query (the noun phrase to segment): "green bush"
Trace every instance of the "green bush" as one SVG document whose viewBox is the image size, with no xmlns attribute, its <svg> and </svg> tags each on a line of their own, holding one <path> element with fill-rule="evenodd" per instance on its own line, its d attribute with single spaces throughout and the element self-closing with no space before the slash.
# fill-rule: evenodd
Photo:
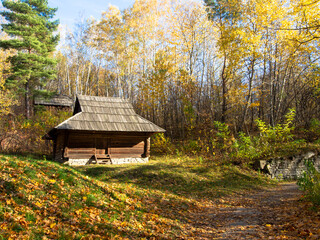
<svg viewBox="0 0 320 240">
<path fill-rule="evenodd" d="M 232 147 L 235 152 L 235 154 L 231 154 L 234 156 L 240 158 L 253 159 L 260 156 L 260 154 L 262 151 L 258 148 L 257 148 L 259 140 L 259 137 L 255 137 L 247 136 L 245 133 L 241 132 L 240 132 L 238 137 L 235 141 Z"/>
<path fill-rule="evenodd" d="M 313 162 L 309 160 L 305 162 L 307 169 L 303 174 L 302 177 L 299 178 L 297 183 L 301 189 L 305 192 L 307 198 L 316 206 L 320 206 L 320 173 L 314 166 Z"/>
<path fill-rule="evenodd" d="M 202 148 L 201 147 L 201 143 L 200 139 L 198 140 L 189 140 L 186 145 L 185 144 L 183 148 L 185 153 L 187 153 L 191 154 L 196 155 L 201 152 Z"/>
<path fill-rule="evenodd" d="M 240 132 L 238 138 L 234 142 L 232 146 L 232 156 L 242 159 L 255 159 L 276 154 L 279 150 L 283 149 L 287 151 L 291 151 L 293 149 L 297 149 L 298 146 L 304 142 L 303 140 L 299 141 L 293 141 L 293 133 L 294 127 L 293 123 L 295 116 L 295 110 L 291 108 L 287 114 L 286 114 L 284 123 L 277 124 L 276 126 L 267 125 L 263 120 L 257 119 L 256 122 L 259 132 L 259 136 L 248 136 L 244 133 Z"/>
<path fill-rule="evenodd" d="M 305 130 L 305 133 L 308 138 L 308 140 L 316 143 L 320 143 L 320 123 L 319 119 L 318 119 L 312 118 L 314 119 L 311 119 L 309 128 L 307 129 L 309 130 Z"/>
<path fill-rule="evenodd" d="M 220 121 L 215 121 L 214 124 L 215 131 L 212 140 L 212 145 L 217 148 L 223 150 L 229 150 L 233 143 L 234 138 L 233 137 L 229 129 L 229 127 L 226 123 L 218 122 Z"/>
<path fill-rule="evenodd" d="M 310 126 L 309 130 L 320 136 L 320 123 L 319 119 L 312 118 L 314 119 L 311 119 L 310 124 Z"/>
<path fill-rule="evenodd" d="M 269 144 L 273 143 L 286 142 L 293 139 L 293 135 L 292 132 L 294 128 L 293 122 L 295 117 L 295 109 L 289 109 L 289 111 L 285 116 L 285 122 L 282 124 L 278 124 L 275 126 L 266 126 L 266 123 L 259 119 L 256 120 L 257 125 L 260 133 L 260 137 L 262 142 Z"/>
</svg>

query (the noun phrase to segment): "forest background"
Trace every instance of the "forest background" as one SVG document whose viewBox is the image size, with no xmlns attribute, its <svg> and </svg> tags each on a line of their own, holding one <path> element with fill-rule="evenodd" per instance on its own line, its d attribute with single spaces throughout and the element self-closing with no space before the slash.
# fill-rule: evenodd
<svg viewBox="0 0 320 240">
<path fill-rule="evenodd" d="M 246 225 L 249 233 L 264 239 L 275 237 L 319 239 L 319 213 L 310 211 L 311 204 L 296 200 L 269 191 L 267 195 L 279 198 L 276 202 L 262 193 L 252 198 L 252 191 L 271 187 L 275 182 L 252 168 L 255 160 L 268 159 L 279 156 L 291 157 L 296 154 L 313 150 L 320 152 L 320 115 L 319 111 L 320 83 L 319 49 L 320 25 L 320 0 L 205 0 L 136 0 L 132 6 L 120 11 L 116 6 L 109 6 L 99 20 L 87 19 L 79 20 L 74 30 L 67 33 L 65 43 L 59 41 L 57 30 L 60 22 L 53 20 L 57 9 L 49 7 L 47 0 L 1 0 L 5 9 L 0 12 L 2 23 L 0 40 L 0 159 L 1 197 L 0 202 L 1 238 L 59 239 L 104 238 L 158 238 L 165 239 L 225 236 L 228 226 L 233 227 L 229 234 L 236 233 L 235 217 L 229 218 L 218 211 L 233 215 L 230 207 L 240 214 L 239 230 L 243 231 L 243 215 L 247 210 L 254 225 Z M 166 133 L 152 136 L 151 161 L 146 164 L 71 167 L 48 161 L 52 152 L 52 144 L 43 140 L 43 136 L 52 128 L 72 115 L 72 109 L 37 106 L 33 101 L 40 97 L 49 99 L 54 95 L 65 95 L 74 100 L 77 94 L 127 98 L 139 114 L 166 129 Z M 320 174 L 310 160 L 297 184 L 305 192 L 304 196 L 316 206 L 320 206 Z M 259 207 L 256 215 L 253 206 Z"/>
<path fill-rule="evenodd" d="M 50 55 L 57 60 L 55 77 L 42 78 L 41 83 L 34 86 L 34 93 L 30 97 L 30 103 L 26 105 L 25 91 L 18 91 L 8 84 L 12 72 L 7 57 L 17 54 L 15 50 L 1 50 L 0 102 L 1 126 L 0 141 L 1 151 L 51 154 L 51 145 L 42 140 L 42 136 L 51 128 L 72 114 L 54 109 L 34 108 L 32 101 L 36 94 L 46 95 L 59 94 L 75 98 L 76 94 L 121 97 L 130 99 L 139 114 L 166 129 L 166 134 L 154 137 L 153 142 L 156 151 L 177 154 L 184 153 L 212 158 L 230 153 L 235 160 L 253 159 L 274 154 L 282 150 L 291 151 L 304 147 L 311 142 L 316 143 L 320 134 L 319 109 L 320 86 L 319 49 L 320 18 L 319 1 L 301 0 L 282 1 L 278 0 L 262 1 L 258 0 L 204 1 L 136 0 L 133 6 L 120 11 L 116 6 L 109 6 L 99 19 L 82 19 L 76 25 L 75 29 L 67 34 L 66 42 Z M 5 40 L 11 38 L 2 31 L 0 39 Z M 31 114 L 25 112 L 30 104 Z"/>
</svg>

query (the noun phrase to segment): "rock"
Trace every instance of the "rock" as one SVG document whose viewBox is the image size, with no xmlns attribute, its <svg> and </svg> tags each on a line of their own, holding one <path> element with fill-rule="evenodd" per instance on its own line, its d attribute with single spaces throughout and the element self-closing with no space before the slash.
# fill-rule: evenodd
<svg viewBox="0 0 320 240">
<path fill-rule="evenodd" d="M 267 163 L 267 161 L 265 160 L 258 160 L 257 162 L 256 160 L 255 166 L 256 164 L 256 169 L 258 169 L 263 170 L 265 167 Z"/>
<path fill-rule="evenodd" d="M 273 171 L 271 166 L 269 164 L 265 165 L 265 168 L 264 168 L 268 174 L 269 174 L 273 175 Z"/>
<path fill-rule="evenodd" d="M 313 152 L 308 152 L 301 155 L 297 155 L 285 158 L 281 158 L 277 157 L 272 159 L 256 161 L 255 166 L 256 168 L 269 175 L 273 178 L 282 179 L 296 179 L 300 177 L 306 169 L 305 162 L 306 159 L 312 159 L 316 168 L 320 168 L 320 156 Z"/>
<path fill-rule="evenodd" d="M 303 158 L 305 159 L 309 159 L 315 156 L 316 154 L 313 152 L 309 152 L 307 153 L 302 155 Z"/>
</svg>

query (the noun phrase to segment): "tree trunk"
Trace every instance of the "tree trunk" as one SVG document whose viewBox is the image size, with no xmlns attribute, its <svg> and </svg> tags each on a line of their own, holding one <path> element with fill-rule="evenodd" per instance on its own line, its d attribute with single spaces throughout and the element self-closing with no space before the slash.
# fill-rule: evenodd
<svg viewBox="0 0 320 240">
<path fill-rule="evenodd" d="M 29 83 L 28 81 L 25 85 L 25 115 L 27 119 L 30 119 L 31 115 L 31 111 L 30 96 L 30 90 Z"/>
<path fill-rule="evenodd" d="M 250 65 L 249 74 L 249 83 L 248 88 L 247 103 L 245 104 L 243 113 L 240 126 L 240 130 L 243 130 L 245 126 L 246 119 L 249 107 L 252 102 L 252 86 L 253 82 L 254 74 L 255 59 L 253 58 Z"/>
<path fill-rule="evenodd" d="M 224 60 L 223 67 L 221 75 L 222 81 L 222 113 L 221 122 L 225 123 L 226 121 L 227 103 L 227 83 L 226 70 L 226 57 L 225 55 Z"/>
</svg>

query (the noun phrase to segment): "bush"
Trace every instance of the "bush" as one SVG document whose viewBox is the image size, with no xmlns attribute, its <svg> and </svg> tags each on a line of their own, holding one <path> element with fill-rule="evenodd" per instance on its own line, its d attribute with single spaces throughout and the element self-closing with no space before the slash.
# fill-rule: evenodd
<svg viewBox="0 0 320 240">
<path fill-rule="evenodd" d="M 260 134 L 261 141 L 262 141 L 267 144 L 286 142 L 293 139 L 293 135 L 292 132 L 294 128 L 293 122 L 295 117 L 295 111 L 294 109 L 290 109 L 288 113 L 285 116 L 285 122 L 282 124 L 278 124 L 275 126 L 266 126 L 265 122 L 261 121 L 263 120 L 257 119 L 256 121 Z"/>
<path fill-rule="evenodd" d="M 162 153 L 160 154 L 166 153 L 171 154 L 175 151 L 173 151 L 173 147 L 171 142 L 169 138 L 165 137 L 164 133 L 158 133 L 154 135 L 153 135 L 151 139 L 151 148 L 154 153 Z"/>
<path fill-rule="evenodd" d="M 320 123 L 319 119 L 312 118 L 314 119 L 311 119 L 309 128 L 307 129 L 309 130 L 305 130 L 305 135 L 307 136 L 309 141 L 312 141 L 316 143 L 320 143 Z"/>
<path fill-rule="evenodd" d="M 259 136 L 248 136 L 241 132 L 239 133 L 239 137 L 237 138 L 232 146 L 233 156 L 237 158 L 244 159 L 255 159 L 276 154 L 279 150 L 283 149 L 287 151 L 291 151 L 293 149 L 297 149 L 298 146 L 304 142 L 303 140 L 297 141 L 293 141 L 293 133 L 294 127 L 293 123 L 295 116 L 295 110 L 291 108 L 287 114 L 286 114 L 284 123 L 273 126 L 268 125 L 260 119 L 257 119 L 256 122 L 259 132 Z"/>
<path fill-rule="evenodd" d="M 201 144 L 201 140 L 200 139 L 198 140 L 189 140 L 183 147 L 183 149 L 184 153 L 196 155 L 200 153 L 202 150 Z"/>
<path fill-rule="evenodd" d="M 307 198 L 316 206 L 320 206 L 320 173 L 314 166 L 313 162 L 309 160 L 305 162 L 307 169 L 303 174 L 301 178 L 299 178 L 297 183 L 301 189 L 305 192 Z"/>
<path fill-rule="evenodd" d="M 15 116 L 8 120 L 6 124 L 1 124 L 1 128 L 5 133 L 0 140 L 1 146 L 1 150 L 4 152 L 23 152 L 39 154 L 50 154 L 52 150 L 52 146 L 48 142 L 43 140 L 42 137 L 51 129 L 66 119 L 71 116 L 71 112 L 61 111 L 54 109 L 42 110 L 37 112 L 29 119 L 27 119 L 22 115 Z"/>
<path fill-rule="evenodd" d="M 226 123 L 218 122 L 220 121 L 215 121 L 214 124 L 214 128 L 213 133 L 210 140 L 212 147 L 212 149 L 219 150 L 222 152 L 228 152 L 233 144 L 234 142 L 234 138 L 229 129 L 229 127 Z"/>
<path fill-rule="evenodd" d="M 259 144 L 259 137 L 255 137 L 247 136 L 245 133 L 241 132 L 240 131 L 239 136 L 235 141 L 232 147 L 235 152 L 235 154 L 231 154 L 234 156 L 240 158 L 250 159 L 251 160 L 255 158 L 260 157 L 262 150 L 257 147 Z"/>
</svg>

